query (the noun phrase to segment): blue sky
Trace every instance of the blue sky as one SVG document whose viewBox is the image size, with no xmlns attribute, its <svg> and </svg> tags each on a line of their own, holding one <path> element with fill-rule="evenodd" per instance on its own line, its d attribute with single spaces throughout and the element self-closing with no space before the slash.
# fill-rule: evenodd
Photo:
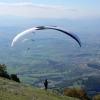
<svg viewBox="0 0 100 100">
<path fill-rule="evenodd" d="M 65 6 L 70 6 L 68 7 L 72 6 L 70 7 L 83 8 L 94 8 L 92 9 L 100 8 L 100 0 L 0 0 L 1 3 L 32 3 L 41 4 L 52 5 Z"/>
<path fill-rule="evenodd" d="M 13 0 L 0 0 L 0 15 L 12 15 L 16 16 L 33 17 L 50 17 L 50 18 L 52 17 L 57 18 L 55 17 L 62 18 L 60 17 L 67 18 L 76 18 L 86 16 L 98 16 L 99 18 L 100 14 L 100 0 L 15 0 L 17 1 Z M 6 4 L 1 4 L 4 3 Z"/>
</svg>

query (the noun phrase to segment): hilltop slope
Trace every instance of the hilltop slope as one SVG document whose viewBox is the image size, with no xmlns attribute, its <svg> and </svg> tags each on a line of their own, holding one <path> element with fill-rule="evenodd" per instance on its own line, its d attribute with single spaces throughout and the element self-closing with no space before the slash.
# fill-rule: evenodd
<svg viewBox="0 0 100 100">
<path fill-rule="evenodd" d="M 74 100 L 72 99 L 76 100 L 76 99 L 60 95 L 60 94 L 55 93 L 52 91 L 45 91 L 45 90 L 30 86 L 15 82 L 14 81 L 3 78 L 0 78 L 0 100 Z"/>
</svg>

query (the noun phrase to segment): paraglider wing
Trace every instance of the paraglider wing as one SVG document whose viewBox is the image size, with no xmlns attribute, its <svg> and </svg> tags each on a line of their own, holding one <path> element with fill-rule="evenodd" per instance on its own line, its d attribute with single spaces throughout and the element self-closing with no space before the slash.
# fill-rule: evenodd
<svg viewBox="0 0 100 100">
<path fill-rule="evenodd" d="M 38 28 L 36 30 L 51 29 L 52 29 L 60 31 L 70 36 L 78 42 L 81 48 L 81 42 L 77 35 L 69 32 L 64 29 L 60 28 L 61 27 L 51 26 L 40 26 L 35 28 Z"/>
<path fill-rule="evenodd" d="M 15 37 L 12 42 L 11 46 L 13 46 L 16 41 L 21 37 L 26 34 L 33 32 L 36 30 L 40 30 L 49 29 L 53 29 L 64 33 L 68 35 L 74 39 L 79 43 L 79 44 L 81 48 L 81 42 L 77 35 L 74 34 L 67 31 L 66 30 L 56 26 L 39 26 L 37 27 L 31 28 L 22 32 Z"/>
<path fill-rule="evenodd" d="M 33 41 L 35 40 L 31 39 L 29 40 Z"/>
<path fill-rule="evenodd" d="M 34 41 L 34 40 L 30 38 L 28 39 L 24 39 L 22 42 L 22 43 L 28 40 Z"/>
<path fill-rule="evenodd" d="M 26 34 L 34 32 L 37 28 L 31 28 L 29 29 L 24 31 L 18 34 L 13 40 L 11 44 L 11 46 L 13 46 L 17 40 Z"/>
<path fill-rule="evenodd" d="M 33 32 L 34 34 L 36 33 L 34 32 Z"/>
</svg>

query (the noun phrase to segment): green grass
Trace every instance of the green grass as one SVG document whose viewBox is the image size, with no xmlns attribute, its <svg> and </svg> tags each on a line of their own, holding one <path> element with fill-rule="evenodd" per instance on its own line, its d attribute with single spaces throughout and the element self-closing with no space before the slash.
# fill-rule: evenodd
<svg viewBox="0 0 100 100">
<path fill-rule="evenodd" d="M 0 100 L 78 100 L 70 97 L 64 96 L 60 94 L 58 94 L 58 93 L 51 90 L 50 92 L 50 90 L 46 91 L 44 89 L 40 89 L 32 86 L 26 85 L 20 83 L 14 82 L 14 81 L 3 78 L 0 78 Z"/>
</svg>

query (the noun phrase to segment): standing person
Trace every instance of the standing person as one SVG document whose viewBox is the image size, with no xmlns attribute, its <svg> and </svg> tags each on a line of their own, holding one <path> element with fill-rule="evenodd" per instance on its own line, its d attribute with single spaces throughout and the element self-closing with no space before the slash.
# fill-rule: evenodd
<svg viewBox="0 0 100 100">
<path fill-rule="evenodd" d="M 48 83 L 47 78 L 44 82 L 45 89 L 46 91 L 48 87 Z"/>
</svg>

